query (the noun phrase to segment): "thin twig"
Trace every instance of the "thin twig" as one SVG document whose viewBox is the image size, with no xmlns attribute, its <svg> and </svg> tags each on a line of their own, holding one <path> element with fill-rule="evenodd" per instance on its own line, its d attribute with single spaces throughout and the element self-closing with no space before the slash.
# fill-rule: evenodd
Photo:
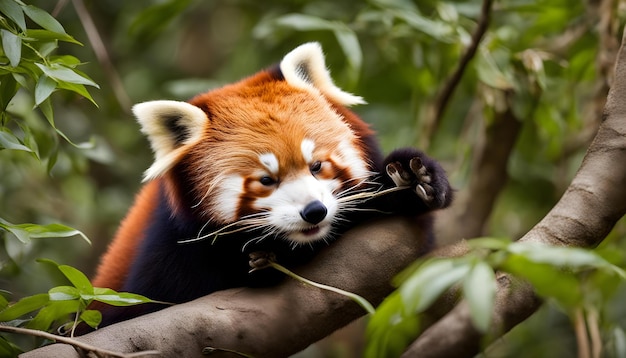
<svg viewBox="0 0 626 358">
<path fill-rule="evenodd" d="M 433 115 L 429 118 L 426 126 L 424 140 L 429 141 L 439 126 L 446 108 L 454 91 L 458 86 L 469 63 L 476 53 L 481 41 L 489 26 L 493 0 L 483 0 L 480 17 L 476 28 L 471 37 L 471 43 L 461 58 L 457 67 L 445 84 L 435 99 L 433 106 Z"/>
<path fill-rule="evenodd" d="M 129 113 L 131 105 L 131 101 L 124 88 L 124 86 L 118 73 L 113 65 L 107 50 L 91 16 L 85 6 L 83 0 L 72 0 L 73 5 L 89 40 L 95 53 L 96 57 L 102 66 L 110 81 L 115 96 L 120 106 L 123 111 Z"/>
<path fill-rule="evenodd" d="M 370 303 L 364 298 L 356 294 L 331 286 L 326 285 L 309 280 L 303 277 L 296 274 L 279 264 L 271 260 L 267 262 L 269 267 L 270 266 L 281 272 L 282 272 L 295 279 L 318 288 L 334 292 L 348 297 L 357 303 L 370 314 L 374 314 L 375 309 L 371 303 Z"/>
<path fill-rule="evenodd" d="M 56 335 L 43 331 L 18 327 L 7 326 L 5 325 L 0 325 L 0 331 L 28 335 L 42 338 L 61 343 L 65 343 L 84 350 L 95 353 L 98 356 L 124 358 L 134 358 L 148 356 L 160 355 L 160 352 L 154 350 L 131 353 L 124 353 L 111 351 L 99 348 L 77 340 L 75 339 Z"/>
</svg>

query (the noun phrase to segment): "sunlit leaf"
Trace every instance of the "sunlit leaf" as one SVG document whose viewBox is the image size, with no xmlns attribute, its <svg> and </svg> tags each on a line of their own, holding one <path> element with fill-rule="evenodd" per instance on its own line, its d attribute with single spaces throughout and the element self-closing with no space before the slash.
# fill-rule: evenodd
<svg viewBox="0 0 626 358">
<path fill-rule="evenodd" d="M 20 235 L 27 235 L 28 239 L 39 238 L 48 238 L 63 237 L 80 236 L 86 241 L 90 243 L 89 239 L 81 232 L 77 230 L 61 224 L 49 224 L 45 225 L 29 224 L 12 224 L 0 219 L 0 227 L 5 229 L 15 234 L 15 232 L 20 232 Z"/>
<path fill-rule="evenodd" d="M 102 314 L 100 311 L 94 310 L 86 310 L 82 312 L 80 316 L 80 320 L 84 322 L 93 328 L 97 328 L 100 323 L 101 323 L 102 319 Z"/>
<path fill-rule="evenodd" d="M 109 304 L 115 306 L 128 306 L 145 303 L 165 303 L 157 301 L 152 300 L 144 296 L 136 294 L 123 292 L 117 292 L 113 290 L 105 288 L 95 288 L 93 296 L 83 296 L 84 299 L 94 300 Z"/>
<path fill-rule="evenodd" d="M 52 64 L 49 66 L 40 63 L 36 63 L 36 66 L 40 68 L 46 75 L 55 80 L 59 82 L 65 82 L 75 84 L 83 85 L 87 85 L 99 88 L 99 86 L 92 80 L 80 75 L 75 71 L 70 68 L 57 64 Z"/>
<path fill-rule="evenodd" d="M 486 332 L 490 325 L 494 306 L 496 287 L 495 275 L 493 269 L 487 264 L 483 262 L 477 262 L 471 269 L 469 273 L 463 282 L 463 294 L 469 305 L 472 321 L 477 329 L 482 332 Z"/>
<path fill-rule="evenodd" d="M 90 295 L 94 293 L 94 289 L 89 280 L 82 272 L 75 268 L 67 265 L 59 265 L 58 267 L 59 269 L 73 285 L 77 288 L 81 295 Z"/>
<path fill-rule="evenodd" d="M 34 319 L 27 323 L 27 327 L 33 329 L 41 330 L 45 331 L 50 329 L 52 325 L 55 321 L 62 321 L 64 322 L 70 319 L 70 315 L 76 313 L 80 308 L 80 302 L 77 300 L 64 300 L 62 301 L 52 301 L 50 302 L 38 312 Z"/>
<path fill-rule="evenodd" d="M 76 287 L 70 286 L 58 286 L 54 287 L 48 291 L 49 296 L 51 301 L 75 300 L 80 298 L 80 291 Z"/>
<path fill-rule="evenodd" d="M 40 309 L 46 305 L 49 301 L 49 297 L 47 293 L 43 293 L 30 296 L 24 297 L 14 304 L 5 309 L 0 312 L 0 321 L 4 322 L 13 320 L 18 318 L 26 314 Z"/>
<path fill-rule="evenodd" d="M 12 67 L 16 67 L 20 64 L 21 56 L 22 42 L 20 37 L 16 35 L 11 32 L 4 29 L 0 29 L 0 36 L 2 40 L 2 46 L 5 54 L 9 60 Z"/>
</svg>

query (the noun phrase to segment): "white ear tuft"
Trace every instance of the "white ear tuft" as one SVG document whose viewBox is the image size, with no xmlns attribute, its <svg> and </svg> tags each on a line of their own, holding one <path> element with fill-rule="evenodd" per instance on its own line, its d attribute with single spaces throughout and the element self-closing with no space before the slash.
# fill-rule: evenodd
<svg viewBox="0 0 626 358">
<path fill-rule="evenodd" d="M 186 102 L 161 100 L 141 103 L 133 106 L 132 110 L 141 126 L 142 132 L 147 135 L 155 155 L 155 160 L 151 167 L 144 173 L 144 181 L 156 178 L 171 168 L 178 160 L 188 146 L 201 138 L 203 128 L 207 121 L 207 116 L 201 109 Z"/>
<path fill-rule="evenodd" d="M 308 90 L 313 90 L 345 106 L 349 106 L 357 104 L 366 104 L 363 98 L 349 93 L 342 90 L 334 84 L 326 67 L 323 52 L 319 43 L 314 42 L 301 45 L 293 50 L 284 57 L 280 64 L 280 68 L 283 75 L 288 83 L 296 87 Z"/>
</svg>

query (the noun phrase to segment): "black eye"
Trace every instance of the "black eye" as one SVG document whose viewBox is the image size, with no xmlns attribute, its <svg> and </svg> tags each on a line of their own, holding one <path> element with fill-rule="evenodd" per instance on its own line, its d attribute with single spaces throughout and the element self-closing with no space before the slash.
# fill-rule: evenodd
<svg viewBox="0 0 626 358">
<path fill-rule="evenodd" d="M 260 183 L 265 186 L 271 186 L 275 184 L 276 184 L 276 180 L 273 178 L 268 176 L 264 176 L 259 179 L 259 181 Z"/>
<path fill-rule="evenodd" d="M 316 161 L 310 165 L 310 169 L 311 173 L 316 174 L 321 170 L 322 164 L 320 161 Z"/>
</svg>

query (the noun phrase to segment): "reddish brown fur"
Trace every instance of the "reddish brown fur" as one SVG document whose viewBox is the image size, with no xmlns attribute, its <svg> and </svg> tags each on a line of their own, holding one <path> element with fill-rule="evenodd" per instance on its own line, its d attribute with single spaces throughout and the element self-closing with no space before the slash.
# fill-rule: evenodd
<svg viewBox="0 0 626 358">
<path fill-rule="evenodd" d="M 354 143 L 357 148 L 364 147 L 355 135 L 341 118 L 336 108 L 330 105 L 328 101 L 305 90 L 297 89 L 286 82 L 275 80 L 269 72 L 264 71 L 239 82 L 198 96 L 189 102 L 203 109 L 209 114 L 209 122 L 205 129 L 204 139 L 191 148 L 183 160 L 194 165 L 195 173 L 189 173 L 196 189 L 195 198 L 205 198 L 202 205 L 209 216 L 212 212 L 211 208 L 221 204 L 210 201 L 218 197 L 211 194 L 220 189 L 219 180 L 230 173 L 257 180 L 264 174 L 258 158 L 260 154 L 275 153 L 280 164 L 277 177 L 286 178 L 297 170 L 308 170 L 309 163 L 305 162 L 300 147 L 303 140 L 309 137 L 315 144 L 314 157 L 328 158 L 342 140 Z M 334 163 L 342 170 L 347 170 L 347 166 Z M 355 131 L 364 129 L 353 125 Z M 224 143 L 228 143 L 228 150 L 224 150 Z M 222 221 L 235 220 L 233 216 Z M 239 212 L 247 212 L 246 207 Z"/>
<path fill-rule="evenodd" d="M 183 167 L 194 168 L 190 172 L 182 174 L 192 180 L 193 196 L 198 201 L 192 204 L 201 204 L 199 212 L 215 223 L 228 223 L 238 216 L 250 213 L 253 199 L 268 195 L 269 191 L 257 182 L 263 169 L 259 162 L 258 155 L 271 152 L 277 156 L 280 164 L 278 176 L 284 178 L 295 170 L 308 170 L 308 166 L 303 157 L 300 146 L 304 138 L 312 139 L 316 146 L 313 156 L 323 158 L 330 163 L 320 173 L 325 177 L 334 176 L 341 180 L 347 180 L 351 175 L 349 167 L 330 159 L 340 140 L 349 141 L 364 152 L 365 143 L 361 143 L 355 133 L 359 136 L 372 135 L 371 129 L 348 110 L 337 104 L 333 104 L 305 90 L 298 89 L 281 80 L 276 80 L 270 72 L 264 71 L 231 85 L 196 96 L 190 103 L 204 110 L 209 118 L 204 130 L 203 139 L 191 147 L 181 158 L 184 163 Z M 150 214 L 156 206 L 160 182 L 175 213 L 183 209 L 175 177 L 169 172 L 162 177 L 146 184 L 139 194 L 133 207 L 121 225 L 109 249 L 103 258 L 94 281 L 95 286 L 118 289 L 122 286 L 143 236 L 143 230 L 148 226 Z M 220 205 L 215 194 L 220 191 L 220 180 L 230 173 L 245 177 L 244 188 L 245 194 L 241 197 L 239 210 L 229 218 L 216 217 L 214 208 Z"/>
</svg>

